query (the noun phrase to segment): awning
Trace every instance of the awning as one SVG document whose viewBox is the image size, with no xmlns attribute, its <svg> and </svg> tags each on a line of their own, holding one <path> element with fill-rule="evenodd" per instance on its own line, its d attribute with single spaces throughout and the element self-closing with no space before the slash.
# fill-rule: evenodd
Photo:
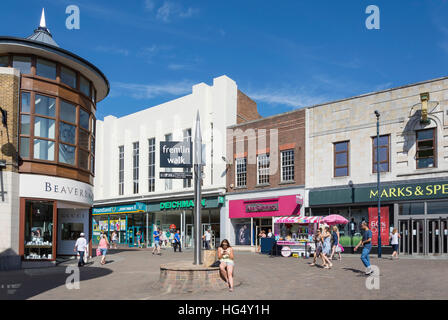
<svg viewBox="0 0 448 320">
<path fill-rule="evenodd" d="M 300 216 L 302 217 L 294 216 L 287 216 L 285 217 L 275 217 L 274 219 L 274 223 L 294 223 L 301 224 L 318 223 L 324 218 L 320 216 Z"/>
</svg>

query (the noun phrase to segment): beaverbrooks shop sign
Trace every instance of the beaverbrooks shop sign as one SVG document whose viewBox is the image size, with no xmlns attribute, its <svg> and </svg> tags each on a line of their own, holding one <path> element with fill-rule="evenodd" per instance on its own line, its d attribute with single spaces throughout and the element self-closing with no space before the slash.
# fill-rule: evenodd
<svg viewBox="0 0 448 320">
<path fill-rule="evenodd" d="M 416 184 L 388 185 L 380 188 L 379 194 L 382 201 L 401 201 L 412 200 L 439 199 L 448 198 L 448 181 L 443 181 L 439 182 L 421 183 Z M 346 188 L 318 191 L 310 190 L 309 197 L 310 206 L 317 205 L 325 205 L 351 203 L 374 202 L 378 200 L 378 191 L 376 187 L 357 187 L 353 188 Z"/>
</svg>

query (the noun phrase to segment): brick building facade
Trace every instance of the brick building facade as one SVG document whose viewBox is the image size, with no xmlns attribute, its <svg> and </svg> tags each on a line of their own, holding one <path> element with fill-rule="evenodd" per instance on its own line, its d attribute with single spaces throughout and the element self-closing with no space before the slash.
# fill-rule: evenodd
<svg viewBox="0 0 448 320">
<path fill-rule="evenodd" d="M 301 109 L 228 127 L 227 134 L 227 163 L 226 180 L 227 188 L 225 213 L 221 218 L 222 230 L 231 243 L 238 245 L 252 245 L 256 240 L 254 236 L 262 229 L 272 229 L 272 217 L 304 214 L 305 156 L 305 113 L 305 109 Z"/>
</svg>

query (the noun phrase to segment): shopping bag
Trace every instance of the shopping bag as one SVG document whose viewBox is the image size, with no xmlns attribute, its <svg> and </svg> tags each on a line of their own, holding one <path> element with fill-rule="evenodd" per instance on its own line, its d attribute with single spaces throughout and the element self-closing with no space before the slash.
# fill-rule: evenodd
<svg viewBox="0 0 448 320">
<path fill-rule="evenodd" d="M 98 247 L 96 250 L 96 256 L 101 256 L 101 251 Z"/>
<path fill-rule="evenodd" d="M 344 249 L 342 245 L 340 244 L 339 243 L 336 249 L 336 252 L 344 252 Z"/>
</svg>

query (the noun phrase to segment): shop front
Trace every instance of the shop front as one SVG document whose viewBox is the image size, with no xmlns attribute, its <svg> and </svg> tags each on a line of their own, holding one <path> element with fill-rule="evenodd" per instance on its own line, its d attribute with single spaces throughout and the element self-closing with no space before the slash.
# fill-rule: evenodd
<svg viewBox="0 0 448 320">
<path fill-rule="evenodd" d="M 195 204 L 193 199 L 186 199 L 173 200 L 169 199 L 148 203 L 148 211 L 151 212 L 152 220 L 152 224 L 154 228 L 159 227 L 163 232 L 168 232 L 173 229 L 180 231 L 182 244 L 186 248 L 191 248 L 194 244 L 194 229 L 193 222 L 194 208 Z M 214 248 L 220 241 L 220 213 L 221 207 L 224 202 L 224 196 L 211 197 L 203 198 L 201 202 L 201 221 L 202 227 L 201 234 L 204 234 L 206 230 L 210 230 L 212 236 L 211 243 Z"/>
<path fill-rule="evenodd" d="M 254 197 L 233 200 L 229 200 L 229 217 L 234 234 L 234 239 L 232 236 L 233 243 L 238 246 L 259 246 L 259 239 L 258 235 L 263 230 L 267 233 L 274 231 L 274 217 L 285 216 L 299 216 L 303 215 L 303 191 L 295 194 L 275 196 L 267 198 L 258 198 L 255 194 Z M 262 193 L 258 196 L 266 196 L 266 193 Z"/>
<path fill-rule="evenodd" d="M 386 247 L 386 253 L 390 251 L 389 242 L 389 233 L 396 227 L 401 236 L 400 245 L 400 252 L 406 254 L 443 255 L 448 253 L 448 181 L 430 181 L 429 180 L 411 183 L 386 183 L 382 184 L 379 195 L 381 199 L 381 233 L 382 245 Z M 360 226 L 363 221 L 368 222 L 377 240 L 378 230 L 377 226 L 378 218 L 378 211 L 377 207 L 378 193 L 376 186 L 360 186 L 348 188 L 335 188 L 324 190 L 309 190 L 309 198 L 310 214 L 322 216 L 333 214 L 338 214 L 343 216 L 350 222 L 346 225 L 340 225 L 341 242 L 343 246 L 353 247 L 358 243 L 362 232 Z"/>
<path fill-rule="evenodd" d="M 123 245 L 131 247 L 138 246 L 138 236 L 140 236 L 140 246 L 146 246 L 147 241 L 149 246 L 151 242 L 151 238 L 150 236 L 152 232 L 151 221 L 148 213 L 146 204 L 137 201 L 136 203 L 124 205 L 93 208 L 92 215 L 92 232 L 93 230 L 92 243 L 96 246 L 99 242 L 101 233 L 106 233 L 110 240 L 114 231 L 117 235 L 117 243 Z"/>
<path fill-rule="evenodd" d="M 23 260 L 23 267 L 28 262 L 39 262 L 43 264 L 54 264 L 57 256 L 72 255 L 75 242 L 81 233 L 85 233 L 87 240 L 90 234 L 89 219 L 90 208 L 93 202 L 93 189 L 91 185 L 77 181 L 68 179 L 48 176 L 20 174 L 20 223 L 19 252 Z"/>
</svg>

